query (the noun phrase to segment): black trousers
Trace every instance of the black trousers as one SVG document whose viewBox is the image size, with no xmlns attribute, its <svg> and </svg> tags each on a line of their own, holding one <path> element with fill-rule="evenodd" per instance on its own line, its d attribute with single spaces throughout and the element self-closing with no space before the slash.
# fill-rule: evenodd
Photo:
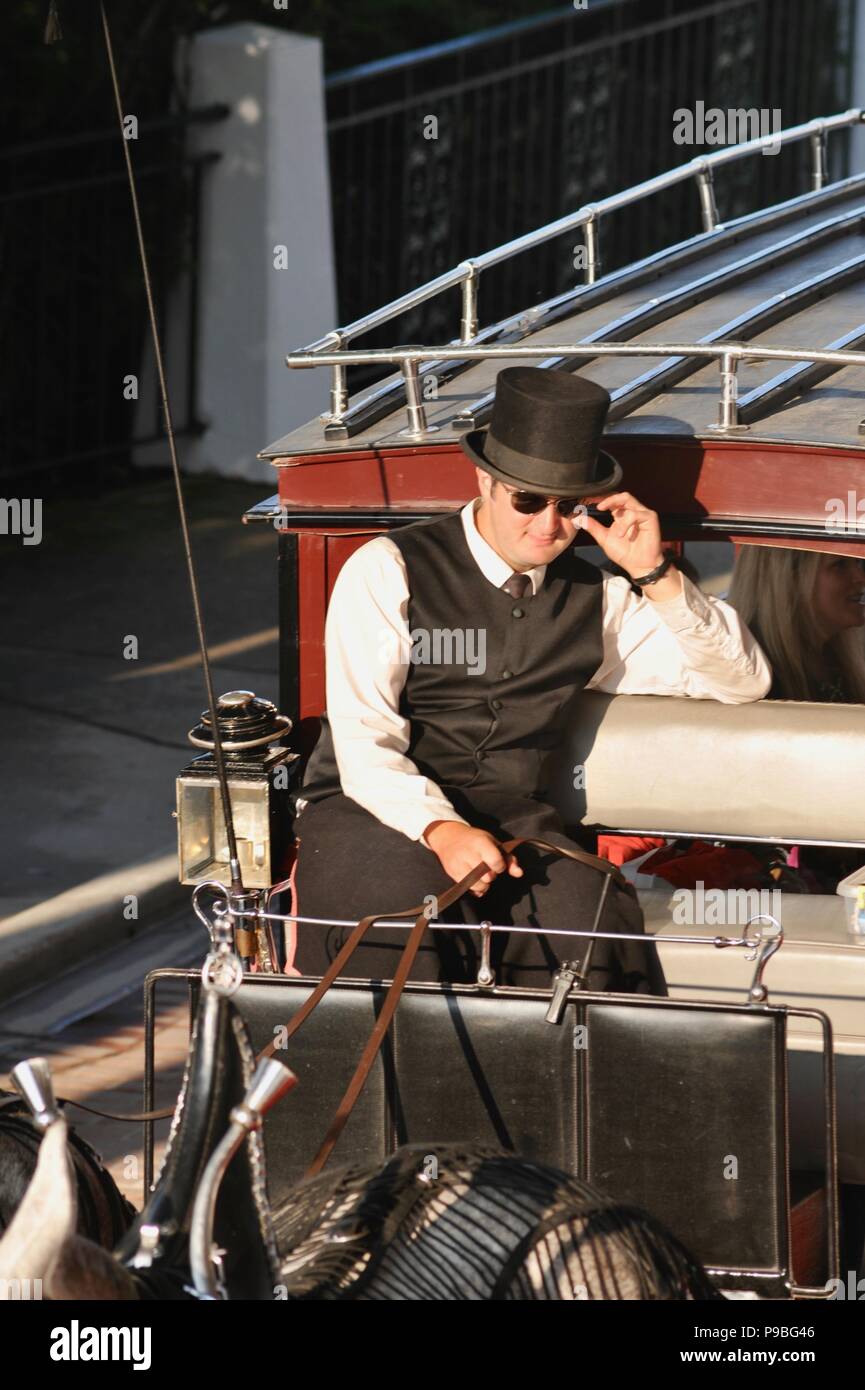
<svg viewBox="0 0 865 1390">
<path fill-rule="evenodd" d="M 440 895 L 453 883 L 431 850 L 390 828 L 341 793 L 307 805 L 295 822 L 299 844 L 296 887 L 300 915 L 356 921 L 374 911 L 380 918 L 422 903 L 428 895 Z M 441 921 L 465 925 L 488 920 L 499 925 L 535 927 L 536 933 L 493 933 L 492 962 L 498 984 L 546 989 L 561 960 L 584 961 L 588 941 L 554 935 L 563 929 L 592 930 L 606 876 L 588 866 L 526 845 L 516 851 L 525 876 L 500 875 L 480 898 L 468 893 L 441 914 Z M 544 803 L 510 794 L 468 793 L 449 787 L 443 789 L 459 813 L 472 825 L 489 831 L 499 840 L 532 835 L 567 848 L 576 847 L 555 810 Z M 654 944 L 647 937 L 642 941 L 597 940 L 592 946 L 588 982 L 591 990 L 665 995 L 666 986 Z M 474 983 L 480 960 L 478 932 L 429 930 L 409 978 L 433 982 Z M 392 979 L 407 932 L 397 929 L 373 929 L 355 952 L 345 974 L 353 978 Z M 297 965 L 304 975 L 322 976 L 352 929 L 298 924 Z M 598 930 L 644 935 L 643 915 L 634 891 L 610 882 Z"/>
</svg>

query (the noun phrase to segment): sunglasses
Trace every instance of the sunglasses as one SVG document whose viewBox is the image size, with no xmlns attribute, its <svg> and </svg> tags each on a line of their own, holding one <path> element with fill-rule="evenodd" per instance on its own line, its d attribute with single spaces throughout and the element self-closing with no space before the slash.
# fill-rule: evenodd
<svg viewBox="0 0 865 1390">
<path fill-rule="evenodd" d="M 581 498 L 549 498 L 526 491 L 516 490 L 504 485 L 510 499 L 512 507 L 519 513 L 529 515 L 537 514 L 545 509 L 550 503 L 554 504 L 560 516 L 567 519 L 573 517 L 577 512 L 585 513 L 587 509 Z"/>
</svg>

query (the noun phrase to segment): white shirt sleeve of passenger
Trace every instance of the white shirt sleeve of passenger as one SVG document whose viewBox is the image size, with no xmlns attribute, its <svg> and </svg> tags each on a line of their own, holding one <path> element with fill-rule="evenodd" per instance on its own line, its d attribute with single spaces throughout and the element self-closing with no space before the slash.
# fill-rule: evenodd
<svg viewBox="0 0 865 1390">
<path fill-rule="evenodd" d="M 681 595 L 663 602 L 654 602 L 635 594 L 626 578 L 604 575 L 603 662 L 586 687 L 611 693 L 675 695 L 738 704 L 762 699 L 771 688 L 772 672 L 764 653 L 734 608 L 717 598 L 707 596 L 683 574 Z"/>
<path fill-rule="evenodd" d="M 406 754 L 410 741 L 410 721 L 400 713 L 400 699 L 409 669 L 408 583 L 402 553 L 387 537 L 379 537 L 357 549 L 342 566 L 332 591 L 325 627 L 326 679 L 326 706 L 343 793 L 390 827 L 425 844 L 422 831 L 433 820 L 453 820 L 466 824 L 437 785 L 424 776 Z"/>
</svg>

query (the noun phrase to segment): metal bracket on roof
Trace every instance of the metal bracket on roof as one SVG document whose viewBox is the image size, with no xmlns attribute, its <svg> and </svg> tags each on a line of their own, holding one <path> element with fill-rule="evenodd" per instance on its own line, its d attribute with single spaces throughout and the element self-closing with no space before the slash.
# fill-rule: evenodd
<svg viewBox="0 0 865 1390">
<path fill-rule="evenodd" d="M 823 188 L 827 180 L 827 143 L 825 126 L 823 122 L 819 120 L 814 122 L 814 133 L 810 136 L 811 158 L 811 191 L 817 191 Z"/>
<path fill-rule="evenodd" d="M 585 225 L 585 232 L 587 259 L 585 270 L 585 284 L 595 284 L 600 275 L 601 263 L 599 244 L 599 230 L 600 220 L 598 212 L 594 205 L 590 205 L 591 216 Z"/>
<path fill-rule="evenodd" d="M 714 193 L 713 171 L 711 165 L 704 160 L 696 173 L 703 225 L 704 231 L 712 231 L 718 226 L 719 218 Z"/>
<path fill-rule="evenodd" d="M 463 280 L 461 288 L 462 298 L 462 308 L 460 328 L 460 342 L 465 345 L 474 341 L 478 333 L 478 289 L 479 273 L 473 262 L 468 261 L 463 264 L 469 267 L 469 275 Z"/>
<path fill-rule="evenodd" d="M 405 401 L 407 417 L 407 426 L 399 432 L 401 437 L 413 440 L 422 440 L 429 434 L 437 430 L 438 426 L 430 425 L 427 420 L 421 394 L 417 359 L 406 357 L 399 361 L 405 385 Z"/>
<path fill-rule="evenodd" d="M 748 431 L 749 426 L 739 421 L 738 408 L 738 366 L 741 359 L 739 353 L 725 352 L 720 357 L 719 362 L 721 377 L 721 393 L 719 401 L 719 413 L 717 423 L 708 427 L 710 431 L 727 433 Z"/>
</svg>

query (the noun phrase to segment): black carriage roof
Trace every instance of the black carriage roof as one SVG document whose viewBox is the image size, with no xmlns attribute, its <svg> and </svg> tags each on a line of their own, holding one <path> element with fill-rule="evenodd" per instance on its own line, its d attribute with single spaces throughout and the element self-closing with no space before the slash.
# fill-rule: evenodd
<svg viewBox="0 0 865 1390">
<path fill-rule="evenodd" d="M 323 407 L 331 385 L 331 410 L 265 448 L 259 457 L 272 460 L 353 450 L 453 444 L 464 431 L 488 422 L 495 376 L 504 365 L 522 364 L 579 370 L 609 389 L 613 402 L 606 433 L 611 437 L 695 439 L 735 437 L 747 426 L 747 440 L 862 450 L 865 440 L 859 426 L 865 416 L 865 174 L 825 185 L 825 142 L 830 131 L 858 124 L 863 115 L 857 110 L 737 146 L 680 167 L 474 259 L 286 359 L 289 367 L 320 365 Z M 583 228 L 591 263 L 603 238 L 602 216 L 687 178 L 698 181 L 705 230 L 699 235 L 614 272 L 598 276 L 590 262 L 585 284 L 491 326 L 480 328 L 477 305 L 483 301 L 482 270 L 554 237 Z M 758 152 L 768 138 L 811 141 L 813 192 L 727 223 L 718 223 L 712 188 L 713 165 Z M 353 347 L 358 338 L 417 304 L 457 285 L 464 296 L 461 334 L 443 348 L 418 348 L 412 361 L 400 361 L 400 347 L 376 351 Z M 403 369 L 349 400 L 344 391 L 344 367 L 359 361 L 388 362 Z M 802 351 L 803 359 L 746 357 L 747 348 Z M 437 379 L 437 399 L 427 400 L 417 386 L 430 373 Z M 556 351 L 580 345 L 591 350 L 576 357 Z M 726 370 L 726 404 L 720 405 L 722 372 Z M 827 351 L 838 355 L 814 361 L 813 353 Z M 653 355 L 645 346 L 667 349 Z"/>
</svg>

